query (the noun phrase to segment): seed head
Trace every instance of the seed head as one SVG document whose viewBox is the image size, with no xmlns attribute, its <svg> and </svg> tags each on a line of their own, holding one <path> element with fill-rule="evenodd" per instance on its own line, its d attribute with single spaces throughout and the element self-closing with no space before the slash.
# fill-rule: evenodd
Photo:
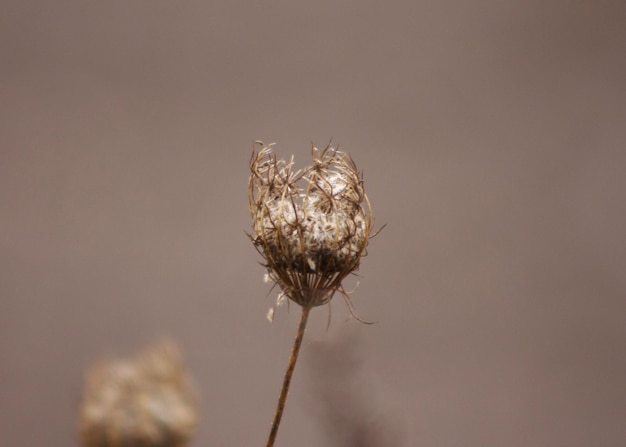
<svg viewBox="0 0 626 447">
<path fill-rule="evenodd" d="M 84 400 L 81 407 L 79 433 L 83 447 L 182 447 L 187 445 L 197 423 L 197 415 L 195 394 L 177 348 L 173 342 L 166 341 L 135 359 L 105 363 L 92 367 L 87 376 Z"/>
<path fill-rule="evenodd" d="M 275 282 L 283 290 L 279 299 L 284 296 L 304 307 L 314 307 L 328 303 L 337 290 L 343 291 L 340 284 L 346 276 L 358 269 L 361 257 L 365 255 L 373 221 L 370 204 L 363 188 L 362 175 L 348 154 L 329 146 L 322 150 L 312 147 L 313 164 L 294 172 L 293 156 L 289 162 L 276 157 L 271 145 L 261 144 L 262 148 L 254 151 L 250 163 L 249 194 L 249 205 L 253 223 L 253 232 L 250 237 L 260 254 L 264 257 L 268 280 Z"/>
</svg>

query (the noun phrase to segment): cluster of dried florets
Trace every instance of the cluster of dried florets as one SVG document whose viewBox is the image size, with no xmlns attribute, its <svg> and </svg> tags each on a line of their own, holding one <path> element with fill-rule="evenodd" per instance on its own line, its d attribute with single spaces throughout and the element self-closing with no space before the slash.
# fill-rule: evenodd
<svg viewBox="0 0 626 447">
<path fill-rule="evenodd" d="M 94 367 L 88 374 L 84 399 L 80 413 L 80 431 L 81 444 L 85 447 L 182 447 L 187 445 L 197 422 L 196 398 L 188 376 L 183 366 L 179 352 L 175 344 L 167 341 L 133 360 L 105 363 Z"/>
<path fill-rule="evenodd" d="M 367 246 L 372 226 L 372 215 L 370 205 L 364 190 L 362 177 L 349 155 L 329 146 L 322 150 L 312 147 L 313 164 L 300 170 L 293 171 L 293 157 L 289 162 L 277 158 L 271 146 L 260 143 L 262 149 L 254 151 L 250 165 L 251 172 L 249 182 L 249 204 L 253 222 L 252 241 L 264 258 L 268 273 L 267 278 L 280 286 L 284 295 L 302 306 L 311 307 L 326 304 L 337 290 L 342 291 L 341 282 L 349 274 L 357 269 Z"/>
</svg>

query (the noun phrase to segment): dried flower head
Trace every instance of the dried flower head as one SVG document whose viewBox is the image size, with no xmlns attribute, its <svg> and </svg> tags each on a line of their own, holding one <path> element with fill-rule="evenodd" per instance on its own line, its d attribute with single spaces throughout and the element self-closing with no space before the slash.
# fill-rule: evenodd
<svg viewBox="0 0 626 447">
<path fill-rule="evenodd" d="M 92 367 L 87 376 L 85 394 L 80 413 L 80 432 L 81 444 L 85 447 L 182 447 L 188 445 L 189 439 L 197 423 L 196 399 L 188 376 L 183 366 L 180 354 L 175 344 L 167 341 L 133 360 L 105 363 Z"/>
<path fill-rule="evenodd" d="M 266 279 L 275 282 L 282 290 L 279 301 L 285 296 L 303 307 L 313 307 L 328 304 L 337 290 L 345 294 L 340 284 L 346 276 L 358 269 L 361 257 L 365 254 L 373 222 L 371 208 L 363 187 L 362 175 L 349 155 L 329 146 L 322 150 L 312 147 L 313 164 L 297 171 L 293 169 L 293 156 L 289 162 L 277 158 L 271 146 L 258 143 L 263 147 L 254 151 L 251 159 L 248 195 L 253 227 L 252 241 L 265 260 L 267 271 Z"/>
</svg>

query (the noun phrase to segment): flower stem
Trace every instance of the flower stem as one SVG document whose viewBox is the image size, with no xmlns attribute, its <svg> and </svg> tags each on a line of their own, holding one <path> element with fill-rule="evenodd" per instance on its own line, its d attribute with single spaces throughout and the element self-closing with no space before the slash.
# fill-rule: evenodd
<svg viewBox="0 0 626 447">
<path fill-rule="evenodd" d="M 311 307 L 302 306 L 302 312 L 299 325 L 285 374 L 282 387 L 275 414 L 270 433 L 267 444 L 267 447 L 273 447 L 275 441 L 285 405 L 291 380 L 302 342 L 306 326 Z"/>
</svg>

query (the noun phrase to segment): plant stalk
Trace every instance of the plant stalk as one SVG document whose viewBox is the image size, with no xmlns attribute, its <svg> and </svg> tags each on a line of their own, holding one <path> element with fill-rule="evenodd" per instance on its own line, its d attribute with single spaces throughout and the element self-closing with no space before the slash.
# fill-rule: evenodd
<svg viewBox="0 0 626 447">
<path fill-rule="evenodd" d="M 302 312 L 300 321 L 285 374 L 281 391 L 272 425 L 267 444 L 267 447 L 273 447 L 281 420 L 285 405 L 291 380 L 302 342 L 306 326 L 311 307 L 302 306 Z"/>
</svg>

